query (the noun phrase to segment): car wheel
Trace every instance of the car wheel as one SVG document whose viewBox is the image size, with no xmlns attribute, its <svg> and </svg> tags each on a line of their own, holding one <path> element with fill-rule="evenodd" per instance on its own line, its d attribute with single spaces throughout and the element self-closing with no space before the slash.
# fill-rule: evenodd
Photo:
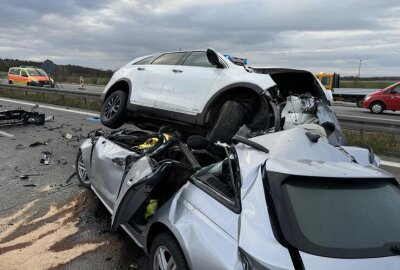
<svg viewBox="0 0 400 270">
<path fill-rule="evenodd" d="M 76 159 L 75 163 L 76 173 L 79 181 L 81 185 L 87 188 L 90 188 L 91 184 L 87 174 L 87 171 L 85 165 L 83 161 L 82 154 L 81 150 L 79 149 Z"/>
<path fill-rule="evenodd" d="M 358 98 L 356 101 L 356 103 L 357 107 L 362 108 L 363 108 L 363 100 L 365 99 L 361 98 Z"/>
<path fill-rule="evenodd" d="M 230 142 L 231 139 L 245 122 L 245 111 L 242 105 L 232 100 L 229 100 L 224 103 L 219 112 L 219 115 L 215 123 L 210 129 L 207 138 L 210 142 L 218 142 L 216 141 L 225 142 Z"/>
<path fill-rule="evenodd" d="M 179 245 L 175 239 L 169 234 L 165 233 L 162 233 L 155 237 L 151 247 L 149 265 L 148 269 L 153 270 L 170 269 L 189 270 L 186 260 L 182 251 Z"/>
<path fill-rule="evenodd" d="M 127 93 L 123 91 L 119 90 L 114 92 L 107 98 L 103 104 L 101 112 L 101 123 L 107 127 L 115 129 L 123 125 L 125 121 L 127 102 Z"/>
<path fill-rule="evenodd" d="M 373 102 L 370 107 L 370 111 L 373 113 L 378 114 L 383 112 L 384 110 L 384 105 L 380 102 Z"/>
<path fill-rule="evenodd" d="M 13 81 L 11 80 L 9 80 L 9 84 L 13 84 Z"/>
</svg>

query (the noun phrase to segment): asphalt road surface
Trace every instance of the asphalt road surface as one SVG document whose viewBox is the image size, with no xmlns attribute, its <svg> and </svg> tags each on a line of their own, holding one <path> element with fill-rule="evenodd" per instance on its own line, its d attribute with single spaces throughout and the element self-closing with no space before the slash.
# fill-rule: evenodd
<svg viewBox="0 0 400 270">
<path fill-rule="evenodd" d="M 101 124 L 84 119 L 94 114 L 90 112 L 71 112 L 42 108 L 38 111 L 55 117 L 54 121 L 48 122 L 43 126 L 27 126 L 0 128 L 3 133 L 0 139 L 0 269 L 93 269 L 97 270 L 108 269 L 129 269 L 139 264 L 138 269 L 144 269 L 146 259 L 144 254 L 124 232 L 110 233 L 110 215 L 91 191 L 79 186 L 76 176 L 69 178 L 75 171 L 74 164 L 77 150 L 83 138 L 90 130 L 101 128 Z M 29 111 L 32 106 L 0 101 L 0 110 L 15 109 L 20 106 Z M 51 151 L 50 165 L 40 164 L 44 151 Z M 23 174 L 39 174 L 21 180 Z M 37 142 L 48 144 L 34 147 L 28 146 Z M 74 137 L 70 140 L 64 138 L 67 133 Z"/>
<path fill-rule="evenodd" d="M 147 261 L 145 255 L 124 232 L 109 233 L 111 219 L 110 215 L 93 193 L 79 186 L 76 176 L 69 177 L 75 172 L 74 165 L 76 152 L 84 137 L 89 131 L 103 127 L 100 123 L 87 120 L 88 117 L 99 114 L 95 112 L 69 109 L 51 105 L 44 105 L 37 110 L 55 117 L 54 121 L 48 122 L 43 126 L 25 126 L 5 128 L 0 128 L 0 177 L 0 269 L 84 269 L 143 269 Z M 22 108 L 28 110 L 32 107 L 29 102 L 17 101 L 8 101 L 0 97 L 0 110 Z M 389 160 L 390 166 L 381 166 L 400 180 L 400 165 L 397 160 Z M 50 165 L 40 164 L 45 151 L 51 152 Z M 365 114 L 363 112 L 357 112 L 350 108 L 344 108 L 344 112 Z M 29 146 L 37 142 L 46 144 L 33 147 Z M 20 178 L 24 174 L 34 174 L 25 179 Z M 65 137 L 67 133 L 73 135 L 70 140 Z M 135 128 L 132 124 L 125 127 Z"/>
</svg>

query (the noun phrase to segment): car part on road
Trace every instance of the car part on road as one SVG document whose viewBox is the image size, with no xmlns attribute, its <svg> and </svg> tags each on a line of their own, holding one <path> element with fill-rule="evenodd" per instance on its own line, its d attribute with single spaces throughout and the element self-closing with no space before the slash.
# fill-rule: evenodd
<svg viewBox="0 0 400 270">
<path fill-rule="evenodd" d="M 44 145 L 48 145 L 51 140 L 52 139 L 49 139 L 43 142 L 37 141 L 39 142 L 35 142 L 29 145 L 29 147 L 34 147 Z"/>
<path fill-rule="evenodd" d="M 50 158 L 52 154 L 51 151 L 44 151 L 43 153 L 43 157 L 40 161 L 40 163 L 46 165 L 50 165 Z"/>
<path fill-rule="evenodd" d="M 232 100 L 229 100 L 224 103 L 219 112 L 219 115 L 215 123 L 213 123 L 211 128 L 207 137 L 208 140 L 213 143 L 218 141 L 223 142 L 227 142 L 229 143 L 231 139 L 245 122 L 245 111 L 242 105 L 237 102 Z"/>
<path fill-rule="evenodd" d="M 101 123 L 106 126 L 112 128 L 116 128 L 120 127 L 124 123 L 126 114 L 127 101 L 127 93 L 121 90 L 119 90 L 112 93 L 105 101 L 101 111 Z"/>
<path fill-rule="evenodd" d="M 154 270 L 165 269 L 170 269 L 189 270 L 185 257 L 179 245 L 174 238 L 170 235 L 165 233 L 161 233 L 155 238 L 152 244 L 150 255 L 149 265 L 148 269 Z"/>
<path fill-rule="evenodd" d="M 45 114 L 43 114 L 36 112 L 30 112 L 23 110 L 12 110 L 8 111 L 4 111 L 0 112 L 0 126 L 6 126 L 25 125 L 29 124 L 42 125 L 45 123 Z"/>
</svg>

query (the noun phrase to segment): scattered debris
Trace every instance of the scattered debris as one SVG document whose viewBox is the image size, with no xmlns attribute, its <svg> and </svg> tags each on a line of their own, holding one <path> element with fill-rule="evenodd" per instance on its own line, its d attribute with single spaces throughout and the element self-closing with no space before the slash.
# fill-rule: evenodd
<svg viewBox="0 0 400 270">
<path fill-rule="evenodd" d="M 50 116 L 52 115 L 49 116 L 45 118 L 45 122 L 53 121 L 54 120 L 54 116 Z"/>
<path fill-rule="evenodd" d="M 9 137 L 14 137 L 14 135 L 3 131 L 0 131 L 0 137 L 4 137 L 2 136 Z"/>
<path fill-rule="evenodd" d="M 22 186 L 27 187 L 36 187 L 37 185 L 33 183 L 29 184 L 25 184 Z"/>
<path fill-rule="evenodd" d="M 40 142 L 40 141 L 30 144 L 29 147 L 34 147 L 42 145 L 48 145 L 48 144 L 51 140 L 49 139 L 43 142 Z"/>
<path fill-rule="evenodd" d="M 15 148 L 16 150 L 20 150 L 25 149 L 25 148 L 26 147 L 21 144 L 17 144 Z"/>
<path fill-rule="evenodd" d="M 44 174 L 41 173 L 35 173 L 31 174 L 22 174 L 18 177 L 22 180 L 25 180 L 29 178 L 29 176 L 40 176 Z"/>
<path fill-rule="evenodd" d="M 64 124 L 59 124 L 58 126 L 54 127 L 45 127 L 46 129 L 50 131 L 62 128 L 68 125 Z"/>
<path fill-rule="evenodd" d="M 8 110 L 0 112 L 0 126 L 4 126 L 23 125 L 30 124 L 43 125 L 45 122 L 45 114 L 42 114 L 34 111 L 39 107 L 36 104 L 30 112 L 21 109 L 13 110 Z"/>
<path fill-rule="evenodd" d="M 68 161 L 64 158 L 60 158 L 62 159 L 57 160 L 57 164 L 66 165 L 68 164 Z"/>
<path fill-rule="evenodd" d="M 44 155 L 42 159 L 41 158 L 40 163 L 46 165 L 50 165 L 50 157 L 52 153 L 49 151 L 45 151 L 41 153 L 45 154 Z"/>
<path fill-rule="evenodd" d="M 69 140 L 71 140 L 73 136 L 71 134 L 67 133 L 66 135 L 65 133 L 65 138 Z"/>
<path fill-rule="evenodd" d="M 85 120 L 92 121 L 93 122 L 100 123 L 100 116 L 92 116 L 84 119 Z"/>
</svg>

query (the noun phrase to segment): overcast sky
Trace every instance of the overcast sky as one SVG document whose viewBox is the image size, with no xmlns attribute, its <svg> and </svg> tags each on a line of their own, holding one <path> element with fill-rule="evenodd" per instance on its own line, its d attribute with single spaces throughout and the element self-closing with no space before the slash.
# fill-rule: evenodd
<svg viewBox="0 0 400 270">
<path fill-rule="evenodd" d="M 400 0 L 337 0 L 333 1 L 315 0 L 242 0 L 231 1 L 225 0 L 95 0 L 24 0 L 2 0 L 0 12 L 0 58 L 12 58 L 36 60 L 42 61 L 48 58 L 59 64 L 75 64 L 106 69 L 114 69 L 139 56 L 158 52 L 185 49 L 204 49 L 210 46 L 221 52 L 249 59 L 250 65 L 274 67 L 287 67 L 307 69 L 311 71 L 339 72 L 343 75 L 356 75 L 360 58 L 368 58 L 362 65 L 361 76 L 400 76 Z"/>
</svg>

